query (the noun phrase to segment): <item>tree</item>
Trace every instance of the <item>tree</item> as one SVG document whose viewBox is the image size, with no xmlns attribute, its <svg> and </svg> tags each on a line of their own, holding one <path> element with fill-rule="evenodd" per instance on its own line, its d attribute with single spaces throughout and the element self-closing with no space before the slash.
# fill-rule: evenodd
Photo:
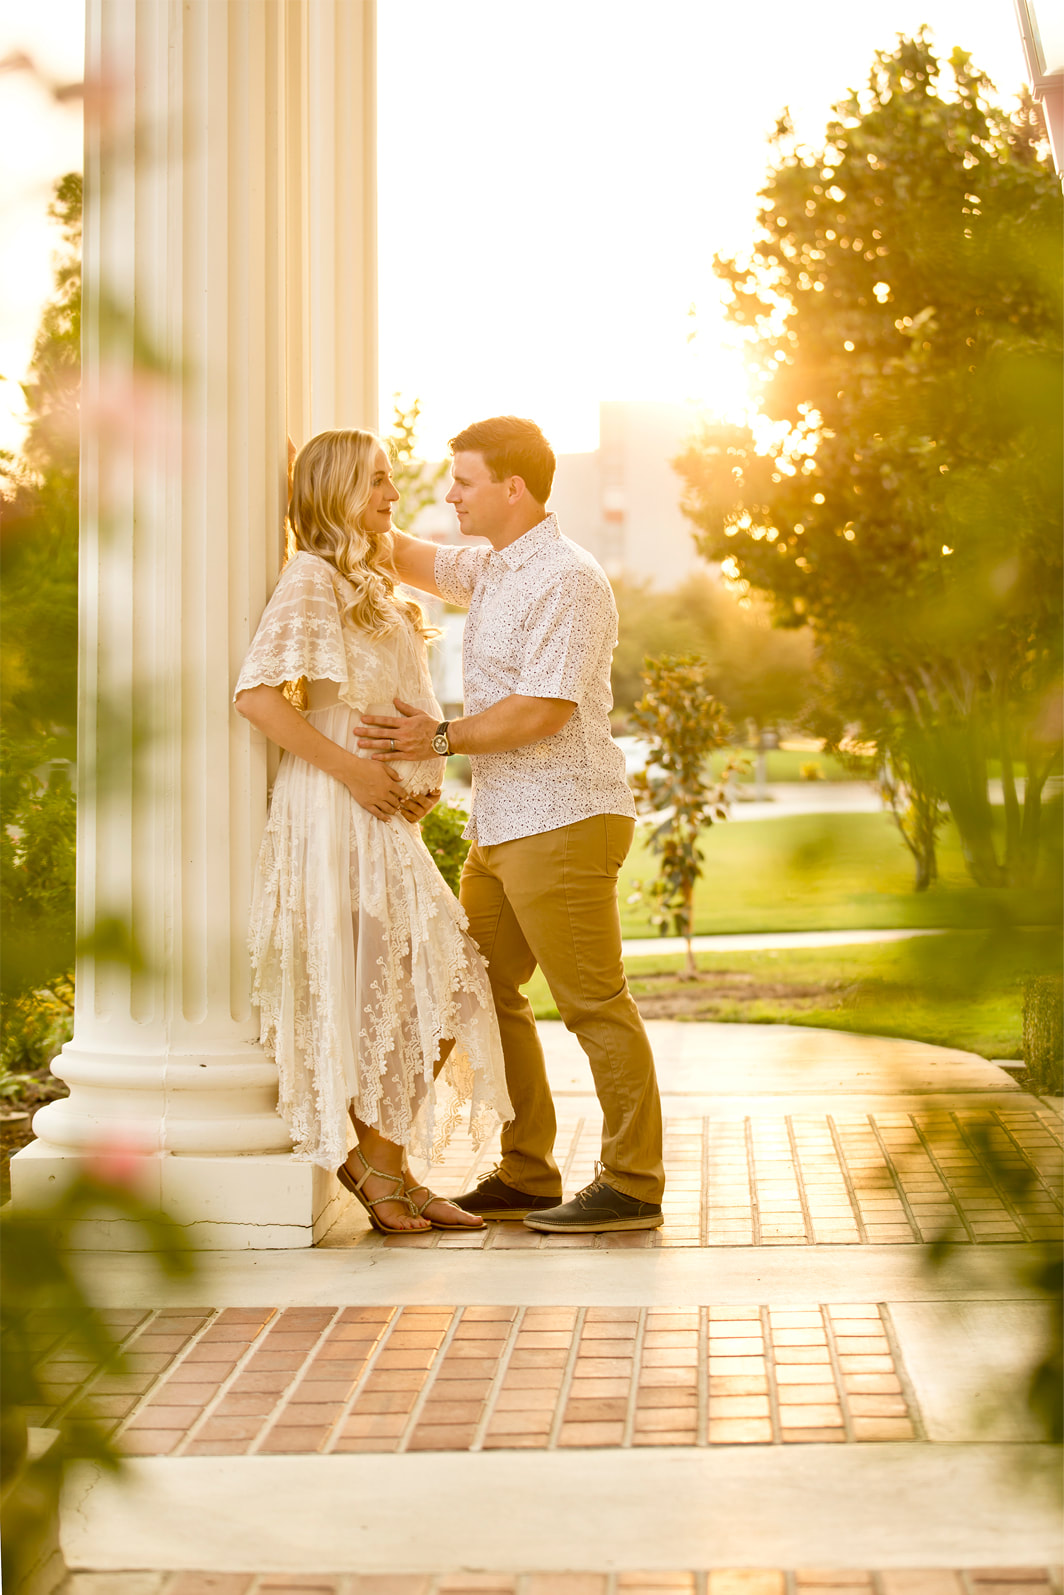
<svg viewBox="0 0 1064 1595">
<path fill-rule="evenodd" d="M 80 276 L 81 174 L 69 174 L 58 182 L 49 214 L 61 227 L 61 247 L 55 261 L 55 291 L 43 312 L 24 393 L 29 414 L 21 458 L 0 451 L 0 473 L 5 527 L 0 568 L 3 613 L 0 664 L 4 727 L 14 740 L 59 738 L 64 756 L 72 759 L 76 715 L 77 633 L 78 435 L 81 305 Z"/>
<path fill-rule="evenodd" d="M 685 937 L 687 974 L 697 974 L 692 948 L 694 890 L 705 858 L 698 844 L 701 832 L 724 814 L 722 791 L 731 769 L 715 784 L 706 779 L 708 754 L 725 745 L 731 733 L 720 704 L 710 694 L 711 670 L 705 661 L 689 655 L 645 660 L 644 694 L 633 710 L 632 721 L 653 746 L 652 764 L 661 774 L 653 779 L 645 769 L 632 780 L 639 806 L 662 815 L 661 821 L 649 836 L 649 849 L 660 858 L 659 873 L 649 893 L 659 906 L 650 919 L 664 933 L 671 919 L 675 934 Z"/>
<path fill-rule="evenodd" d="M 22 385 L 30 417 L 22 454 L 28 466 L 52 482 L 61 477 L 76 501 L 79 443 L 81 308 L 82 174 L 70 172 L 56 183 L 48 215 L 60 228 L 61 246 L 54 259 L 53 295 L 44 309 L 35 342 L 28 381 Z"/>
<path fill-rule="evenodd" d="M 843 640 L 836 638 L 832 650 L 821 655 L 817 684 L 807 720 L 825 738 L 825 744 L 844 761 L 867 771 L 869 759 L 864 751 L 855 759 L 848 734 L 854 724 L 876 748 L 873 778 L 882 800 L 887 805 L 914 863 L 914 891 L 925 891 L 937 880 L 937 837 L 945 819 L 944 796 L 940 784 L 937 747 L 908 716 L 892 715 L 865 669 L 864 656 L 849 660 Z"/>
<path fill-rule="evenodd" d="M 60 223 L 62 247 L 57 258 L 54 295 L 43 314 L 25 392 L 29 419 L 22 455 L 0 457 L 4 528 L 0 565 L 0 705 L 4 728 L 0 754 L 0 916 L 4 947 L 1 1001 L 5 1032 L 4 1062 L 43 1064 L 63 1035 L 55 1020 L 69 1017 L 74 949 L 74 850 L 75 804 L 70 772 L 75 755 L 77 696 L 78 381 L 79 377 L 81 178 L 73 173 L 58 182 L 50 215 Z"/>
<path fill-rule="evenodd" d="M 421 402 L 415 398 L 408 409 L 403 408 L 396 393 L 393 402 L 394 415 L 391 431 L 386 441 L 392 464 L 393 481 L 400 495 L 395 517 L 405 529 L 409 529 L 422 509 L 435 502 L 437 485 L 447 472 L 446 461 L 434 466 L 425 465 L 416 455 L 416 434 Z"/>
<path fill-rule="evenodd" d="M 785 631 L 772 628 L 767 605 L 756 596 L 740 604 L 735 594 L 708 574 L 694 574 L 678 587 L 664 593 L 629 577 L 612 581 L 619 614 L 619 643 L 613 658 L 612 682 L 615 706 L 629 712 L 642 692 L 644 659 L 667 652 L 697 654 L 711 670 L 712 694 L 720 700 L 733 724 L 751 720 L 759 726 L 795 722 L 807 704 L 811 692 L 812 636 L 807 628 Z"/>
<path fill-rule="evenodd" d="M 899 748 L 919 749 L 906 774 L 926 806 L 940 790 L 958 827 L 970 874 L 983 886 L 1031 880 L 1038 860 L 1042 790 L 1060 760 L 1059 659 L 1061 633 L 1060 252 L 1061 194 L 1031 101 L 1009 114 L 990 102 L 991 85 L 960 49 L 950 56 L 948 80 L 923 32 L 876 56 L 866 93 L 841 103 L 818 152 L 798 147 L 785 115 L 775 131 L 773 168 L 762 192 L 758 239 L 748 260 L 715 263 L 730 292 L 729 316 L 747 332 L 764 384 L 763 409 L 775 432 L 768 447 L 744 427 L 711 427 L 675 462 L 686 485 L 684 507 L 700 530 L 702 551 L 740 585 L 769 595 L 778 624 L 813 627 L 824 699 L 836 723 L 856 725 L 897 762 Z M 999 760 L 1004 788 L 1005 843 L 998 853 L 987 778 Z M 1016 778 L 1021 766 L 1027 775 L 1022 802 Z"/>
</svg>

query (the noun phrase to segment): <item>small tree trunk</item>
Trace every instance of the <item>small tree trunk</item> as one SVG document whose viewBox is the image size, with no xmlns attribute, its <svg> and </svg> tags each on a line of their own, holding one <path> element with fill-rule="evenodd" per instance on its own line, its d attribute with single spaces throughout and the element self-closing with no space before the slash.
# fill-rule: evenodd
<svg viewBox="0 0 1064 1595">
<path fill-rule="evenodd" d="M 698 973 L 692 945 L 693 925 L 693 884 L 685 890 L 684 909 L 684 933 L 686 952 L 686 959 L 685 972 L 686 978 L 695 979 Z"/>
<path fill-rule="evenodd" d="M 966 867 L 975 884 L 986 887 L 999 887 L 1007 884 L 1007 876 L 996 854 L 993 835 L 993 813 L 988 796 L 986 757 L 977 728 L 970 724 L 963 727 L 944 744 L 941 762 L 941 777 L 945 796 L 958 831 Z"/>
<path fill-rule="evenodd" d="M 955 809 L 951 803 L 951 810 L 959 835 L 966 867 L 974 883 L 986 887 L 999 887 L 1008 884 L 1006 872 L 998 860 L 994 846 L 990 818 L 962 805 Z"/>
<path fill-rule="evenodd" d="M 1029 740 L 1025 748 L 1026 776 L 1022 817 L 1021 850 L 1023 884 L 1032 884 L 1037 877 L 1041 840 L 1041 827 L 1045 787 L 1053 771 L 1061 769 L 1061 751 L 1059 746 L 1046 758 L 1042 747 L 1043 759 L 1039 764 L 1038 748 Z"/>
<path fill-rule="evenodd" d="M 939 824 L 939 791 L 924 762 L 917 760 L 910 751 L 904 755 L 887 753 L 881 762 L 877 785 L 881 795 L 889 805 L 897 827 L 914 860 L 914 892 L 926 891 L 937 878 L 937 831 Z"/>
<path fill-rule="evenodd" d="M 914 849 L 915 870 L 914 879 L 914 892 L 919 893 L 927 891 L 937 877 L 937 864 L 933 840 L 930 850 L 924 849 Z"/>
<path fill-rule="evenodd" d="M 915 890 L 920 892 L 928 889 L 937 878 L 937 831 L 939 824 L 939 794 L 936 787 L 916 786 L 913 793 L 916 871 Z"/>
<path fill-rule="evenodd" d="M 1014 883 L 1022 868 L 1022 831 L 1020 809 L 1016 786 L 1007 703 L 1000 702 L 998 714 L 1003 797 L 1006 829 L 1004 864 L 1006 874 L 1010 883 Z"/>
</svg>

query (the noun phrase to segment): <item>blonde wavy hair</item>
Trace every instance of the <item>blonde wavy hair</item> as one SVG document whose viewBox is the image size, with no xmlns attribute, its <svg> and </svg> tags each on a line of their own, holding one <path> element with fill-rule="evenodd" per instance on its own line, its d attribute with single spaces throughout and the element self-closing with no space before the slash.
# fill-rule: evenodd
<svg viewBox="0 0 1064 1595">
<path fill-rule="evenodd" d="M 383 636 L 408 619 L 422 638 L 433 634 L 425 625 L 421 606 L 397 593 L 394 580 L 387 567 L 393 546 L 390 534 L 381 535 L 366 528 L 362 520 L 371 495 L 376 453 L 385 447 L 374 433 L 351 430 L 336 430 L 317 434 L 298 451 L 293 466 L 289 521 L 296 548 L 317 555 L 332 565 L 354 587 L 355 595 L 344 612 L 344 619 L 375 636 Z"/>
</svg>

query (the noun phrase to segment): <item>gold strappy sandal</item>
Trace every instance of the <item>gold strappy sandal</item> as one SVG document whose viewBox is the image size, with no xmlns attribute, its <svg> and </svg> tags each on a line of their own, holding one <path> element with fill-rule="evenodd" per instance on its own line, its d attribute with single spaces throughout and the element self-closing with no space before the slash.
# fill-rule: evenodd
<svg viewBox="0 0 1064 1595">
<path fill-rule="evenodd" d="M 380 1202 L 393 1201 L 401 1203 L 408 1208 L 412 1216 L 420 1217 L 421 1213 L 404 1189 L 403 1175 L 393 1176 L 382 1172 L 369 1164 L 360 1148 L 354 1148 L 364 1166 L 365 1173 L 356 1181 L 345 1162 L 336 1171 L 337 1179 L 359 1202 L 364 1208 L 374 1229 L 384 1234 L 408 1234 L 425 1232 L 386 1224 L 373 1210 Z M 394 1192 L 370 1199 L 363 1189 L 366 1180 L 372 1176 L 392 1182 L 396 1188 Z"/>
<path fill-rule="evenodd" d="M 404 1185 L 404 1196 L 419 1217 L 427 1217 L 433 1229 L 456 1232 L 462 1231 L 475 1232 L 485 1227 L 483 1220 L 478 1224 L 456 1223 L 446 1223 L 435 1219 L 425 1213 L 425 1209 L 432 1201 L 442 1201 L 452 1206 L 456 1206 L 449 1198 L 441 1197 L 425 1185 L 414 1182 Z M 424 1200 L 418 1202 L 413 1195 L 414 1192 L 425 1192 Z"/>
</svg>

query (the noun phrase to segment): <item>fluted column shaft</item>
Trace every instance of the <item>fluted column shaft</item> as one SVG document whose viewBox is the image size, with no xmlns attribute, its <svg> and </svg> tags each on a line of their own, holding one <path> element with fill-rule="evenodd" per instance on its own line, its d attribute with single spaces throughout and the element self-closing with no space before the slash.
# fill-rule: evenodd
<svg viewBox="0 0 1064 1595">
<path fill-rule="evenodd" d="M 116 1141 L 159 1154 L 160 1194 L 210 1190 L 210 1201 L 189 1222 L 214 1224 L 225 1244 L 303 1244 L 310 1234 L 311 1171 L 293 1170 L 276 1104 L 276 1074 L 258 1045 L 245 942 L 252 877 L 267 804 L 267 745 L 231 708 L 232 682 L 282 562 L 286 440 L 330 425 L 375 425 L 374 49 L 372 0 L 88 0 L 85 219 L 78 878 L 79 959 L 74 1037 L 54 1066 L 72 1093 L 36 1115 L 38 1142 L 17 1160 L 15 1195 L 38 1184 L 49 1158 Z M 308 1192 L 306 1224 L 289 1201 L 275 1236 L 236 1235 L 244 1220 L 226 1194 L 232 1160 L 261 1162 L 253 1182 Z"/>
</svg>

